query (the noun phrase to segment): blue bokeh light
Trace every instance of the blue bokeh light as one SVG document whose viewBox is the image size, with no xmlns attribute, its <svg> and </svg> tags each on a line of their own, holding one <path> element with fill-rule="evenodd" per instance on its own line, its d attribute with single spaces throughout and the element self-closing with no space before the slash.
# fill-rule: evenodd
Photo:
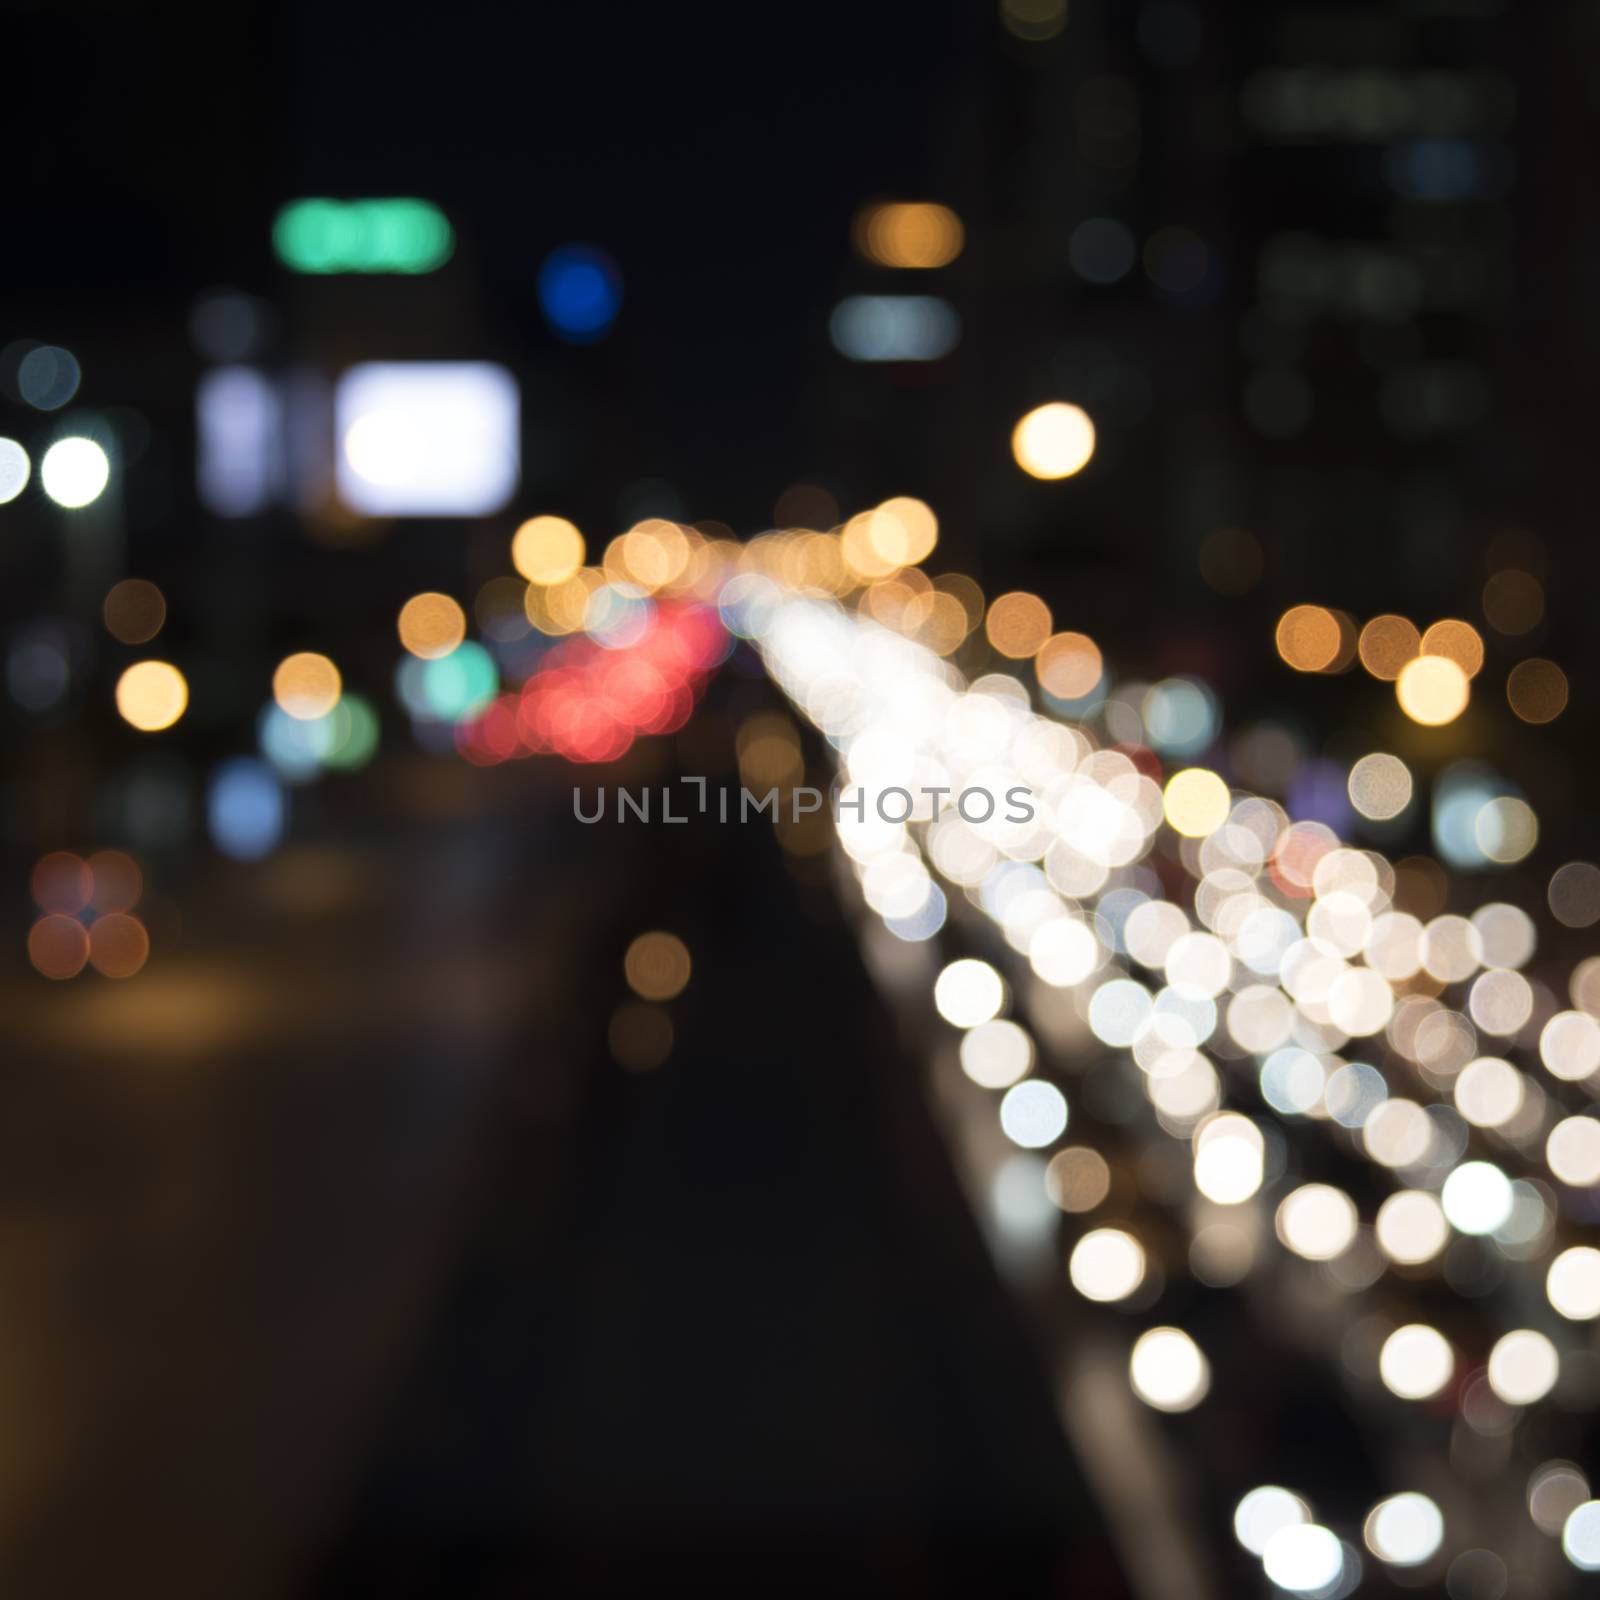
<svg viewBox="0 0 1600 1600">
<path fill-rule="evenodd" d="M 272 852 L 282 837 L 285 818 L 285 802 L 282 786 L 266 762 L 250 757 L 238 757 L 220 764 L 209 783 L 207 810 L 209 832 L 218 850 L 237 860 L 253 862 Z"/>
<path fill-rule="evenodd" d="M 620 310 L 622 289 L 620 273 L 608 254 L 590 245 L 574 244 L 557 248 L 546 257 L 538 273 L 537 292 L 541 308 L 554 333 L 567 343 L 588 344 L 600 340 L 609 332 Z"/>
</svg>

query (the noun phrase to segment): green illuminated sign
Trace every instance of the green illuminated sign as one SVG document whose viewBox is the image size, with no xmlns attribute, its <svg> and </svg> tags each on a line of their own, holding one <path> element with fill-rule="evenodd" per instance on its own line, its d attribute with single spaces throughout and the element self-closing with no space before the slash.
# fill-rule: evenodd
<svg viewBox="0 0 1600 1600">
<path fill-rule="evenodd" d="M 429 273 L 443 265 L 454 251 L 454 233 L 439 207 L 414 197 L 340 201 L 326 198 L 306 198 L 284 206 L 273 223 L 273 244 L 280 261 L 292 271 L 309 274 Z"/>
</svg>

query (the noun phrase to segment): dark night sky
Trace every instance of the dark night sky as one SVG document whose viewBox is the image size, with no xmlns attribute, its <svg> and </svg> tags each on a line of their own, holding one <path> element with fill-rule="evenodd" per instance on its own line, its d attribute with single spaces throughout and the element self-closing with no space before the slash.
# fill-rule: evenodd
<svg viewBox="0 0 1600 1600">
<path fill-rule="evenodd" d="M 926 193 L 938 180 L 965 49 L 977 47 L 988 18 L 960 5 L 811 6 L 800 18 L 741 6 L 513 8 L 471 0 L 449 10 L 370 5 L 217 8 L 200 28 L 185 11 L 136 14 L 92 3 L 26 10 L 11 22 L 17 59 L 62 67 L 19 74 L 15 117 L 32 153 L 26 251 L 9 252 L 3 274 L 36 310 L 50 305 L 68 326 L 27 330 L 40 337 L 70 337 L 92 301 L 99 315 L 180 320 L 193 293 L 221 280 L 280 298 L 287 288 L 269 253 L 267 223 L 275 206 L 298 194 L 416 192 L 440 201 L 458 226 L 458 256 L 449 271 L 465 279 L 482 354 L 546 365 L 560 384 L 586 388 L 633 443 L 618 472 L 673 473 L 699 499 L 691 514 L 760 520 L 776 492 L 826 448 L 827 407 L 807 400 L 840 284 L 852 211 L 873 193 Z M 576 237 L 604 245 L 624 267 L 626 311 L 611 346 L 579 370 L 541 328 L 532 279 L 545 251 Z"/>
</svg>

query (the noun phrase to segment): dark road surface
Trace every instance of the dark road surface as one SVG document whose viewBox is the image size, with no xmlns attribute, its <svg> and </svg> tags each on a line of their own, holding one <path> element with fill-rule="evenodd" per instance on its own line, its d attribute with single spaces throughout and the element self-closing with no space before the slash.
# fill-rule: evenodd
<svg viewBox="0 0 1600 1600">
<path fill-rule="evenodd" d="M 215 875 L 186 904 L 183 941 L 132 983 L 11 981 L 23 1048 L 3 1076 L 0 1263 L 0 1591 L 16 1595 L 445 1596 L 637 1592 L 669 1578 L 914 1593 L 1123 1594 L 1122 1583 L 1057 1424 L 1043 1370 L 993 1272 L 925 1108 L 919 1068 L 892 1032 L 826 884 L 796 884 L 765 822 L 739 829 L 578 827 L 561 783 L 438 766 L 390 788 L 383 826 L 325 818 L 325 845 Z M 679 932 L 696 961 L 667 1065 L 633 1076 L 609 1061 L 603 1039 L 628 940 L 651 926 Z"/>
</svg>

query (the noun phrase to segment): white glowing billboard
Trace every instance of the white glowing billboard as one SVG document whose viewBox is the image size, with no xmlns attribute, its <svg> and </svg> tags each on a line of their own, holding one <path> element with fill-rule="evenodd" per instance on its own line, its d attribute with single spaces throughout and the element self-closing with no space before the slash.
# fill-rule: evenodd
<svg viewBox="0 0 1600 1600">
<path fill-rule="evenodd" d="M 368 362 L 351 367 L 338 380 L 335 396 L 336 478 L 340 500 L 352 511 L 371 516 L 485 516 L 504 509 L 517 489 L 520 471 L 520 399 L 517 381 L 507 369 L 492 362 Z"/>
</svg>

